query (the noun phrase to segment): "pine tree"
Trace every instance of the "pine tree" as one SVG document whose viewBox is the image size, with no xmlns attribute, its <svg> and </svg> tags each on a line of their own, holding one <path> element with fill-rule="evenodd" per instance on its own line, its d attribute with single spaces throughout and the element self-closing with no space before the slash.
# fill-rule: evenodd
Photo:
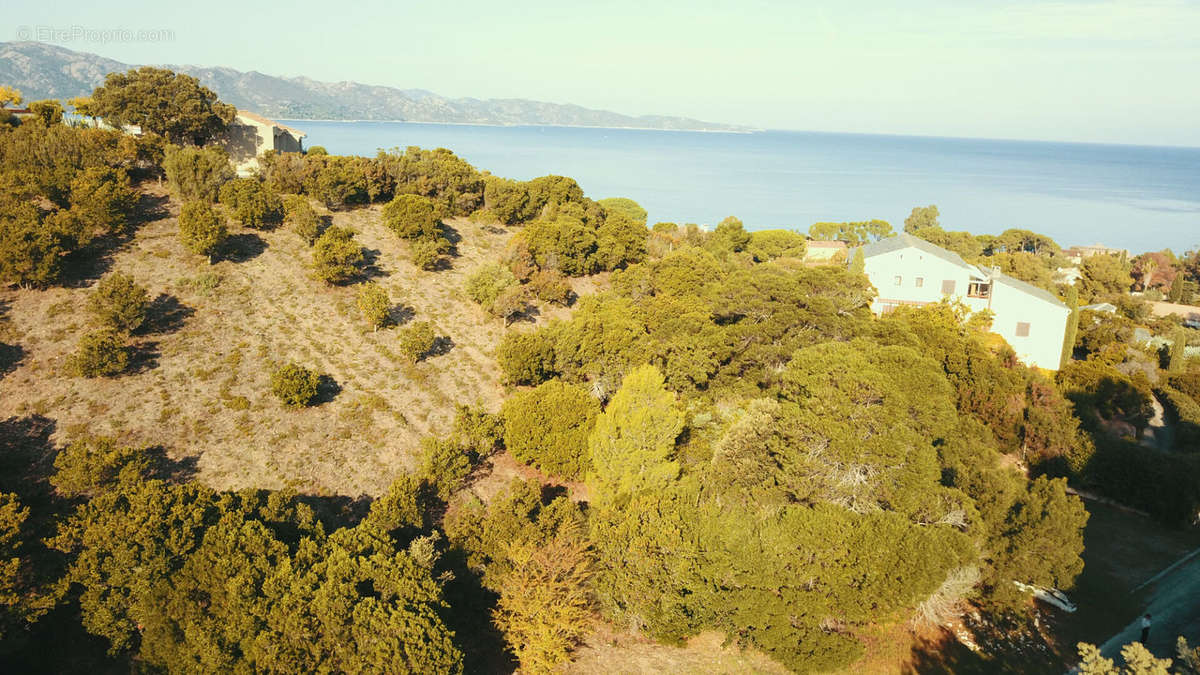
<svg viewBox="0 0 1200 675">
<path fill-rule="evenodd" d="M 1070 312 L 1065 329 L 1063 347 L 1060 362 L 1060 368 L 1065 366 L 1072 358 L 1078 333 L 1079 319 L 1079 307 L 1078 290 L 1073 284 L 1068 291 L 1067 302 Z"/>
<path fill-rule="evenodd" d="M 865 257 L 861 246 L 856 248 L 850 267 L 850 272 L 855 275 L 861 275 L 865 274 Z"/>
<path fill-rule="evenodd" d="M 1169 352 L 1168 371 L 1174 375 L 1183 371 L 1186 361 L 1187 331 L 1183 326 L 1178 326 L 1172 331 L 1171 344 Z"/>
<path fill-rule="evenodd" d="M 664 378 L 657 368 L 647 365 L 633 369 L 624 379 L 621 386 L 603 414 L 599 416 L 589 440 L 595 474 L 590 475 L 589 482 L 594 499 L 615 501 L 638 492 L 661 488 L 673 482 L 679 474 L 679 464 L 671 459 L 674 453 L 676 440 L 683 427 L 684 417 L 677 404 L 675 395 L 666 389 Z"/>
</svg>

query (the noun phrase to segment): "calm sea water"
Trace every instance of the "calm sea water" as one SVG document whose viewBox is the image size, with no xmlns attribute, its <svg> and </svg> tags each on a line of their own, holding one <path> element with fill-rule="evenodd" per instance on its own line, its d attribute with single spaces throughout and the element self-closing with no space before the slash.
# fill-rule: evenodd
<svg viewBox="0 0 1200 675">
<path fill-rule="evenodd" d="M 336 154 L 366 154 L 398 146 L 447 147 L 479 168 L 520 180 L 548 174 L 571 175 L 592 198 L 632 197 L 649 211 L 649 220 L 712 224 L 729 215 L 740 217 L 750 229 L 781 227 L 805 231 L 813 222 L 886 219 L 899 229 L 913 205 L 938 204 L 943 227 L 982 233 L 1020 227 L 1048 234 L 1064 245 L 1101 243 L 1142 251 L 1170 247 L 1178 252 L 1200 246 L 1200 149 L 772 131 L 743 134 L 527 126 L 501 127 L 380 122 L 287 122 L 307 133 L 306 146 L 321 145 Z"/>
</svg>

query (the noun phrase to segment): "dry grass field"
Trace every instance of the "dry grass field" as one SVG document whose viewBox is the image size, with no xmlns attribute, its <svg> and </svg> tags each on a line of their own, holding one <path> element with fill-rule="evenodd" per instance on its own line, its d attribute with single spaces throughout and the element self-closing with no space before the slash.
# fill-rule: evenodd
<svg viewBox="0 0 1200 675">
<path fill-rule="evenodd" d="M 162 217 L 142 225 L 131 240 L 117 248 L 101 272 L 126 272 L 147 288 L 152 299 L 150 324 L 137 332 L 132 367 L 116 378 L 82 379 L 64 374 L 64 362 L 89 325 L 85 307 L 94 278 L 75 287 L 1 292 L 0 305 L 5 307 L 5 342 L 18 345 L 24 353 L 0 386 L 0 419 L 37 413 L 56 421 L 54 440 L 61 444 L 87 433 L 113 435 L 128 443 L 163 447 L 173 459 L 194 461 L 198 479 L 217 489 L 289 487 L 313 495 L 379 494 L 399 472 L 412 469 L 420 437 L 446 431 L 457 403 L 479 402 L 489 409 L 498 409 L 503 393 L 493 353 L 505 329 L 461 293 L 465 278 L 478 266 L 499 256 L 511 232 L 461 219 L 448 223 L 460 236 L 449 270 L 423 271 L 410 263 L 407 245 L 382 226 L 379 206 L 332 214 L 332 224 L 351 226 L 369 255 L 366 273 L 390 293 L 398 323 L 429 319 L 449 341 L 449 350 L 413 365 L 399 353 L 396 328 L 371 331 L 355 308 L 356 285 L 328 286 L 309 276 L 310 248 L 285 226 L 271 231 L 244 230 L 231 224 L 231 246 L 215 265 L 184 250 L 177 238 L 178 203 L 169 201 Z M 287 409 L 268 392 L 272 366 L 290 360 L 332 377 L 319 405 L 300 410 Z M 597 280 L 578 280 L 579 291 L 587 293 Z"/>
</svg>

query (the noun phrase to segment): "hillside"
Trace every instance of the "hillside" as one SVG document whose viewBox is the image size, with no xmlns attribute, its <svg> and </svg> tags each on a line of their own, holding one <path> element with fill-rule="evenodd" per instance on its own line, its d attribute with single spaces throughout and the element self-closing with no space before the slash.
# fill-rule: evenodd
<svg viewBox="0 0 1200 675">
<path fill-rule="evenodd" d="M 57 420 L 56 437 L 65 441 L 84 432 L 115 435 L 132 444 L 166 446 L 175 460 L 194 462 L 198 480 L 220 489 L 292 487 L 309 494 L 357 496 L 382 493 L 398 473 L 413 471 L 421 436 L 446 434 L 457 403 L 478 402 L 495 411 L 503 396 L 493 352 L 503 333 L 502 325 L 461 294 L 465 277 L 501 250 L 512 233 L 461 219 L 451 222 L 461 238 L 452 270 L 425 272 L 412 265 L 405 244 L 381 226 L 378 207 L 332 214 L 332 224 L 352 227 L 374 260 L 371 273 L 398 304 L 393 311 L 399 323 L 430 319 L 452 344 L 446 353 L 412 365 L 398 353 L 395 330 L 370 331 L 354 306 L 354 286 L 326 286 L 311 279 L 305 266 L 310 254 L 303 241 L 283 228 L 270 231 L 235 230 L 226 257 L 210 267 L 184 250 L 177 239 L 179 204 L 153 189 L 145 198 L 162 206 L 161 216 L 147 223 L 112 255 L 107 271 L 129 274 L 148 289 L 152 299 L 150 325 L 137 334 L 132 377 L 81 380 L 63 373 L 63 361 L 87 327 L 81 319 L 89 288 L 75 287 L 3 294 L 9 341 L 24 345 L 25 354 L 0 391 L 0 419 L 33 413 Z M 268 393 L 272 362 L 302 361 L 333 377 L 333 392 L 324 405 L 297 411 L 284 407 Z"/>
<path fill-rule="evenodd" d="M 446 98 L 430 91 L 369 85 L 355 82 L 321 82 L 302 77 L 287 78 L 220 67 L 172 65 L 173 70 L 194 75 L 225 101 L 270 117 L 289 119 L 382 120 L 434 123 L 459 123 L 505 125 L 559 125 L 719 131 L 741 130 L 736 126 L 668 116 L 631 116 L 573 105 L 517 99 Z M 0 82 L 20 89 L 28 100 L 51 98 L 65 99 L 90 93 L 109 72 L 127 70 L 136 66 L 39 42 L 0 42 Z"/>
</svg>

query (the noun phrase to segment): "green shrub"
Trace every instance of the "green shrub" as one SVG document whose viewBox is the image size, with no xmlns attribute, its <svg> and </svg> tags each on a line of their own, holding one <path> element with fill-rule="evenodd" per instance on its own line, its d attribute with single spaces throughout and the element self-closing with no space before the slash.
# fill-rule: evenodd
<svg viewBox="0 0 1200 675">
<path fill-rule="evenodd" d="M 273 371 L 271 378 L 271 389 L 273 394 L 289 407 L 304 407 L 310 405 L 317 396 L 321 376 L 316 372 L 291 362 Z"/>
<path fill-rule="evenodd" d="M 310 246 L 314 244 L 319 236 L 321 222 L 319 217 L 306 198 L 299 196 L 290 196 L 284 201 L 285 211 L 285 221 L 290 224 L 293 231 L 298 235 Z"/>
<path fill-rule="evenodd" d="M 502 445 L 504 433 L 504 421 L 502 415 L 489 413 L 480 406 L 458 405 L 451 437 L 457 443 L 467 448 L 480 459 L 491 454 Z"/>
<path fill-rule="evenodd" d="M 105 167 L 89 167 L 78 173 L 71 182 L 70 207 L 73 216 L 89 238 L 97 234 L 118 232 L 124 228 L 125 220 L 132 211 L 138 199 L 137 193 L 131 186 L 125 170 Z"/>
<path fill-rule="evenodd" d="M 370 282 L 361 287 L 357 296 L 356 303 L 364 318 L 375 331 L 389 324 L 390 320 L 391 302 L 385 290 L 378 283 Z"/>
<path fill-rule="evenodd" d="M 414 194 L 402 194 L 397 196 L 383 208 L 383 223 L 399 237 L 412 240 L 437 237 L 439 233 L 436 206 L 432 199 Z"/>
<path fill-rule="evenodd" d="M 422 238 L 411 242 L 410 247 L 410 252 L 413 264 L 422 269 L 428 271 L 435 271 L 441 263 L 443 248 L 438 239 L 428 238 Z"/>
<path fill-rule="evenodd" d="M 499 296 L 506 290 L 517 285 L 517 279 L 508 267 L 496 263 L 492 263 L 483 266 L 470 275 L 466 281 L 465 290 L 468 297 L 489 312 Z"/>
<path fill-rule="evenodd" d="M 451 440 L 443 440 L 432 437 L 426 437 L 422 441 L 419 475 L 429 481 L 435 488 L 439 497 L 443 500 L 447 500 L 461 488 L 474 466 L 474 459 L 468 449 Z"/>
<path fill-rule="evenodd" d="M 417 321 L 400 330 L 399 343 L 400 350 L 411 362 L 415 363 L 426 357 L 436 345 L 437 337 L 433 324 L 428 321 Z"/>
<path fill-rule="evenodd" d="M 250 178 L 239 178 L 226 183 L 219 189 L 220 202 L 232 210 L 233 215 L 244 227 L 261 228 L 277 224 L 283 220 L 284 210 L 281 198 L 272 190 L 256 179 Z"/>
<path fill-rule="evenodd" d="M 216 253 L 228 237 L 228 231 L 224 215 L 216 211 L 209 203 L 201 201 L 191 201 L 183 204 L 179 218 L 179 234 L 182 244 L 192 253 L 207 256 L 211 264 Z"/>
<path fill-rule="evenodd" d="M 554 340 L 545 330 L 530 333 L 509 332 L 505 334 L 497 350 L 497 358 L 506 383 L 512 385 L 538 385 L 556 374 Z"/>
<path fill-rule="evenodd" d="M 129 355 L 123 336 L 115 331 L 108 329 L 94 331 L 86 334 L 81 338 L 76 352 L 69 357 L 67 365 L 69 372 L 77 376 L 91 378 L 102 376 L 113 376 L 125 371 L 129 362 Z"/>
<path fill-rule="evenodd" d="M 588 437 L 600 408 L 599 403 L 582 388 L 553 379 L 531 390 L 516 393 L 505 402 L 503 413 L 505 421 L 505 445 L 515 458 L 555 476 L 570 479 L 581 479 L 591 466 L 588 448 Z"/>
<path fill-rule="evenodd" d="M 1189 396 L 1195 401 L 1200 402 L 1200 370 L 1196 370 L 1170 376 L 1168 381 L 1170 386 Z"/>
<path fill-rule="evenodd" d="M 224 150 L 216 146 L 201 148 L 168 145 L 165 150 L 163 168 L 172 189 L 181 201 L 203 201 L 211 203 L 217 200 L 221 186 L 233 179 L 235 175 L 228 156 Z"/>
<path fill-rule="evenodd" d="M 119 273 L 113 273 L 103 278 L 89 297 L 88 309 L 99 326 L 123 333 L 131 333 L 144 323 L 149 303 L 147 290 L 136 283 L 132 277 Z"/>
<path fill-rule="evenodd" d="M 317 278 L 331 284 L 344 283 L 359 273 L 359 266 L 364 260 L 362 249 L 355 240 L 353 231 L 344 227 L 334 226 L 327 229 L 316 241 L 313 247 L 313 256 L 314 272 Z"/>
<path fill-rule="evenodd" d="M 145 449 L 141 448 L 119 446 L 113 439 L 101 437 L 90 437 L 73 441 L 54 458 L 55 473 L 49 480 L 59 493 L 69 497 L 85 496 L 92 497 L 120 483 L 137 480 L 149 474 L 151 467 L 150 459 Z"/>
</svg>

